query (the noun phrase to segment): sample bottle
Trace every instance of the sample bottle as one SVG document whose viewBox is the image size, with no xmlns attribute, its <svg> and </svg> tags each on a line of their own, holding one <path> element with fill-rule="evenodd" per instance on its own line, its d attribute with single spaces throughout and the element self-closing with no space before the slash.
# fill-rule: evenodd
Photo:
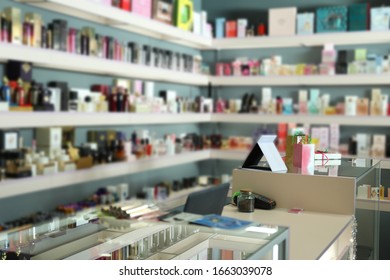
<svg viewBox="0 0 390 280">
<path fill-rule="evenodd" d="M 241 190 L 240 189 L 240 194 L 237 198 L 237 204 L 239 212 L 254 212 L 254 202 L 255 198 L 251 191 L 252 190 L 248 190 L 245 189 Z"/>
</svg>

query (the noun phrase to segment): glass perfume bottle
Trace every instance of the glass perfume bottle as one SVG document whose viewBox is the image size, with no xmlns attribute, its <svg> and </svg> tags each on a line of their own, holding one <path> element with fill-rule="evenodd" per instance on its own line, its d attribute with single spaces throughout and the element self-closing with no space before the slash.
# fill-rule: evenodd
<svg viewBox="0 0 390 280">
<path fill-rule="evenodd" d="M 78 93 L 77 91 L 70 91 L 69 96 L 68 111 L 71 112 L 77 112 L 79 110 Z"/>
</svg>

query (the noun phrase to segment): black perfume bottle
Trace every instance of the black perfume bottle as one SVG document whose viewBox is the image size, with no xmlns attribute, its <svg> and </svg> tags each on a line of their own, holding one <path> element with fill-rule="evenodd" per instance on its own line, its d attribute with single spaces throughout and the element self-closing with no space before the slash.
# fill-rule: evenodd
<svg viewBox="0 0 390 280">
<path fill-rule="evenodd" d="M 347 74 L 348 70 L 348 52 L 345 50 L 340 50 L 338 53 L 338 55 L 336 65 L 336 74 Z"/>
</svg>

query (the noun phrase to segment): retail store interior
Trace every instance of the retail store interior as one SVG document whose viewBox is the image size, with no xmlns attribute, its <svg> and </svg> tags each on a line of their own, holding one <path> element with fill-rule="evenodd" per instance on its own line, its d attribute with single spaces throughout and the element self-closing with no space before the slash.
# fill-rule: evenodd
<svg viewBox="0 0 390 280">
<path fill-rule="evenodd" d="M 200 0 L 1 0 L 0 8 L 0 258 L 5 259 L 89 259 L 110 260 L 139 259 L 194 260 L 299 259 L 390 260 L 390 162 L 390 109 L 389 105 L 390 65 L 390 5 L 380 1 L 342 0 L 331 6 L 328 1 Z"/>
</svg>

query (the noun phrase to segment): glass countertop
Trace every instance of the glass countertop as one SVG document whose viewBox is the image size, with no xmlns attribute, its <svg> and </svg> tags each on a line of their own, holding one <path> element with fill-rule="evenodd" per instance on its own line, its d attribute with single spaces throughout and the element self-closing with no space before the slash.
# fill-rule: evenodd
<svg viewBox="0 0 390 280">
<path fill-rule="evenodd" d="M 380 168 L 380 161 L 378 160 L 362 158 L 343 158 L 338 160 L 336 164 L 331 165 L 327 163 L 323 165 L 317 165 L 310 169 L 301 168 L 295 167 L 291 165 L 287 165 L 288 171 L 286 172 L 291 174 L 309 175 L 320 175 L 336 177 L 346 177 L 355 178 L 358 180 L 363 177 L 369 172 L 375 169 Z M 262 160 L 259 164 L 259 166 L 264 167 L 268 166 L 267 162 Z"/>
</svg>

